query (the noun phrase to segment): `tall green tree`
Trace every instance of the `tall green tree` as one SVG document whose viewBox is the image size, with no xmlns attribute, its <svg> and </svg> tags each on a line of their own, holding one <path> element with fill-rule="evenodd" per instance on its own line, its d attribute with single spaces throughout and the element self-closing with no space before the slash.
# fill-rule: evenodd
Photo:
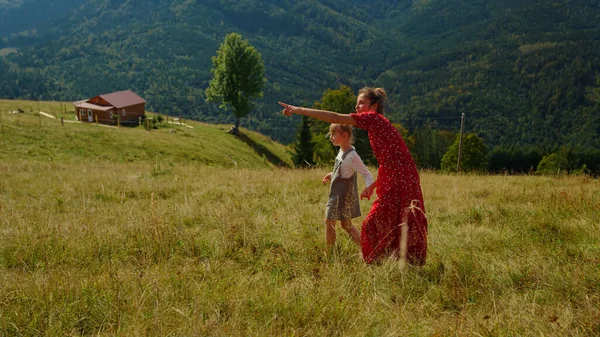
<svg viewBox="0 0 600 337">
<path fill-rule="evenodd" d="M 550 175 L 553 174 L 568 173 L 570 161 L 572 162 L 569 157 L 572 157 L 572 151 L 569 149 L 563 147 L 557 152 L 544 156 L 538 164 L 536 172 L 540 174 Z"/>
<path fill-rule="evenodd" d="M 213 77 L 206 91 L 207 101 L 222 101 L 221 108 L 231 107 L 236 118 L 236 123 L 233 133 L 237 135 L 239 132 L 239 127 L 240 119 L 248 115 L 252 109 L 253 105 L 251 99 L 257 97 L 262 97 L 262 90 L 265 83 L 265 79 L 264 75 L 265 71 L 264 64 L 260 53 L 237 33 L 231 33 L 226 36 L 224 42 L 220 45 L 216 55 L 212 57 L 213 68 L 211 70 Z"/>
<path fill-rule="evenodd" d="M 476 134 L 471 133 L 464 135 L 463 140 L 461 163 L 461 172 L 484 172 L 487 168 L 487 158 L 486 154 L 487 150 L 483 140 Z M 442 159 L 441 168 L 443 171 L 450 172 L 456 172 L 460 138 L 458 135 L 455 140 L 444 155 Z"/>
<path fill-rule="evenodd" d="M 302 121 L 298 127 L 298 130 L 295 143 L 292 146 L 294 150 L 293 159 L 294 165 L 297 167 L 312 167 L 315 163 L 314 159 L 315 155 L 315 143 L 313 140 L 311 128 L 311 121 L 308 116 L 302 115 Z"/>
</svg>

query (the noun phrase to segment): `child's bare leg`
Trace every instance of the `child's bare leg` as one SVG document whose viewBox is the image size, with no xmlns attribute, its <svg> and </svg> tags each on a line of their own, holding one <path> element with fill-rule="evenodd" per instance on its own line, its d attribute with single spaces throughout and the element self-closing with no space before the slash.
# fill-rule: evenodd
<svg viewBox="0 0 600 337">
<path fill-rule="evenodd" d="M 344 230 L 350 235 L 352 239 L 356 244 L 360 246 L 360 234 L 356 228 L 352 225 L 352 221 L 350 220 L 341 220 L 341 225 Z"/>
<path fill-rule="evenodd" d="M 326 230 L 326 241 L 328 248 L 334 247 L 336 239 L 336 235 L 335 226 L 336 220 L 327 219 L 325 220 Z"/>
</svg>

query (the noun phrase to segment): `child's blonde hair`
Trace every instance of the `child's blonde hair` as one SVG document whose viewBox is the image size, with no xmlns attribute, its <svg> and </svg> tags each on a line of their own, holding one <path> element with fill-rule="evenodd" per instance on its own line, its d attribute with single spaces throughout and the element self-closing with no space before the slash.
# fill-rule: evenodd
<svg viewBox="0 0 600 337">
<path fill-rule="evenodd" d="M 351 145 L 352 144 L 354 143 L 354 138 L 352 128 L 352 127 L 353 126 L 334 123 L 333 122 L 330 126 L 329 130 L 328 137 L 334 132 L 347 133 L 349 137 Z"/>
</svg>

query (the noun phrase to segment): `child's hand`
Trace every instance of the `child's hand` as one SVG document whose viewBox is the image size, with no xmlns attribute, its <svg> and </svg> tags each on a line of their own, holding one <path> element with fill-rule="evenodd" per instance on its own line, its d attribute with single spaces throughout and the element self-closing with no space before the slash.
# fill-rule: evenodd
<svg viewBox="0 0 600 337">
<path fill-rule="evenodd" d="M 330 181 L 331 179 L 332 174 L 331 172 L 327 174 L 323 177 L 322 182 L 324 184 Z"/>
<path fill-rule="evenodd" d="M 365 199 L 366 197 L 369 201 L 373 193 L 376 185 L 374 182 L 373 184 L 365 188 L 361 194 L 361 199 Z"/>
</svg>

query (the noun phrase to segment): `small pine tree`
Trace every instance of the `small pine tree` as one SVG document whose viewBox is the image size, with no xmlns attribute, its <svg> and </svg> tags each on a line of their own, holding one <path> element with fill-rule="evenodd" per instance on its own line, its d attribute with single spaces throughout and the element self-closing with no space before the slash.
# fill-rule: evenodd
<svg viewBox="0 0 600 337">
<path fill-rule="evenodd" d="M 303 115 L 301 123 L 298 128 L 295 144 L 294 142 L 293 147 L 294 151 L 293 158 L 293 162 L 296 167 L 310 167 L 314 165 L 315 144 L 313 140 L 311 129 L 311 122 L 308 116 Z"/>
</svg>

